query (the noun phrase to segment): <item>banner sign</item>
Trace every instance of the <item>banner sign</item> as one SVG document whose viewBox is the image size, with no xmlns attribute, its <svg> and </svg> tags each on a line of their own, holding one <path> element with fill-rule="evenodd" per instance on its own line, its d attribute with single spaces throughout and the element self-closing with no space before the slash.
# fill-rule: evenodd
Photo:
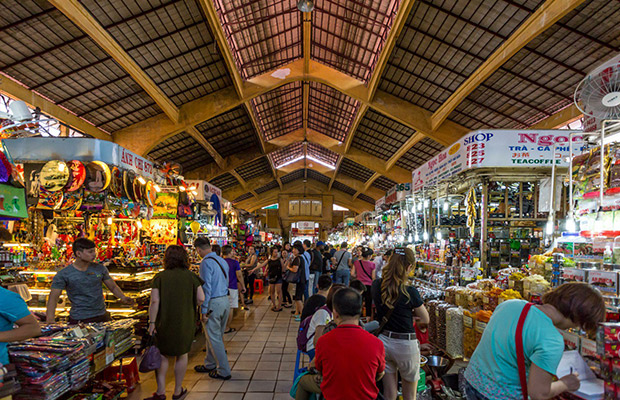
<svg viewBox="0 0 620 400">
<path fill-rule="evenodd" d="M 88 138 L 64 138 L 31 137 L 27 138 L 16 138 L 4 139 L 3 141 L 14 161 L 23 163 L 42 162 L 53 160 L 61 160 L 65 161 L 76 160 L 84 162 L 101 161 L 111 165 L 117 166 L 122 169 L 131 170 L 147 179 L 154 179 L 155 168 L 152 162 L 110 141 Z"/>
<path fill-rule="evenodd" d="M 568 166 L 566 159 L 569 155 L 570 150 L 569 141 L 571 132 L 577 133 L 572 137 L 573 145 L 573 153 L 581 154 L 582 140 L 581 131 L 559 130 L 479 130 L 466 135 L 412 172 L 413 191 L 417 191 L 426 186 L 431 186 L 462 171 L 479 168 L 500 168 L 549 167 L 553 165 L 553 149 L 555 145 L 555 165 L 564 167 Z"/>
<path fill-rule="evenodd" d="M 385 196 L 377 200 L 376 199 L 375 206 L 375 211 L 381 211 L 381 206 L 385 204 L 386 201 Z"/>
<path fill-rule="evenodd" d="M 25 188 L 17 188 L 11 185 L 5 184 L 0 184 L 0 219 L 24 219 L 28 217 L 27 210 Z"/>
</svg>

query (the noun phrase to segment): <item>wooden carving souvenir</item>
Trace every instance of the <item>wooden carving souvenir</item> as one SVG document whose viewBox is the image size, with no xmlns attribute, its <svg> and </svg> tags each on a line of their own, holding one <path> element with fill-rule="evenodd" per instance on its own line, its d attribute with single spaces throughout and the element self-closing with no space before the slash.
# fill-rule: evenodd
<svg viewBox="0 0 620 400">
<path fill-rule="evenodd" d="M 42 210 L 55 210 L 59 209 L 63 201 L 64 196 L 62 191 L 50 191 L 40 188 L 39 192 L 39 196 L 38 203 L 36 208 Z"/>
<path fill-rule="evenodd" d="M 92 161 L 86 165 L 86 172 L 87 170 L 85 185 L 85 189 L 91 192 L 98 193 L 102 192 L 110 185 L 111 177 L 111 173 L 109 167 L 105 163 L 98 161 Z"/>
<path fill-rule="evenodd" d="M 83 194 L 81 190 L 76 190 L 78 191 L 66 192 L 65 191 L 62 203 L 59 208 L 60 210 L 67 211 L 75 211 L 79 210 L 82 204 Z"/>
<path fill-rule="evenodd" d="M 69 181 L 71 173 L 67 164 L 63 161 L 54 160 L 46 163 L 40 171 L 39 177 L 41 188 L 51 192 L 61 191 L 66 186 Z"/>
<path fill-rule="evenodd" d="M 121 171 L 116 167 L 111 168 L 111 177 L 110 190 L 114 196 L 119 198 L 123 197 L 123 190 L 124 192 L 123 183 L 123 175 Z"/>
<path fill-rule="evenodd" d="M 86 179 L 86 169 L 83 163 L 77 160 L 73 160 L 66 163 L 69 168 L 71 175 L 70 181 L 68 183 L 65 187 L 65 192 L 74 192 L 81 188 L 84 183 Z"/>
<path fill-rule="evenodd" d="M 125 193 L 128 199 L 133 200 L 131 201 L 136 201 L 136 197 L 134 191 L 134 185 L 135 173 L 131 171 L 126 171 L 123 178 L 124 184 Z"/>
<path fill-rule="evenodd" d="M 146 199 L 149 206 L 152 207 L 154 206 L 156 198 L 157 198 L 157 192 L 155 188 L 155 186 L 156 186 L 154 182 L 149 180 L 147 183 L 146 188 Z"/>
<path fill-rule="evenodd" d="M 135 176 L 133 180 L 133 188 L 134 198 L 137 202 L 141 202 L 142 200 L 142 186 L 139 180 L 139 177 Z"/>
</svg>

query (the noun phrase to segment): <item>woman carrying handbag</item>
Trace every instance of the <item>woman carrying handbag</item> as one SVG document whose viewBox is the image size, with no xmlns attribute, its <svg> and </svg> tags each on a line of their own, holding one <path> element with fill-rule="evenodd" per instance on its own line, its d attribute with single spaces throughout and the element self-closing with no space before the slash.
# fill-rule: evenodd
<svg viewBox="0 0 620 400">
<path fill-rule="evenodd" d="M 402 383 L 402 400 L 416 400 L 417 384 L 419 379 L 420 359 L 420 349 L 413 324 L 415 316 L 421 325 L 427 325 L 429 321 L 429 315 L 416 288 L 408 285 L 408 272 L 415 264 L 415 257 L 413 251 L 409 248 L 397 247 L 394 251 L 383 271 L 382 278 L 374 281 L 371 288 L 373 300 L 377 310 L 377 320 L 381 322 L 379 329 L 375 333 L 384 344 L 386 361 L 385 375 L 383 379 L 384 395 L 387 400 L 396 400 L 398 395 L 398 374 L 400 374 Z"/>
<path fill-rule="evenodd" d="M 205 297 L 202 287 L 202 280 L 195 274 L 189 270 L 189 258 L 183 246 L 171 245 L 166 250 L 164 257 L 164 270 L 156 275 L 152 283 L 151 298 L 149 308 L 149 334 L 155 338 L 155 343 L 161 354 L 161 364 L 156 371 L 157 391 L 146 400 L 165 400 L 166 376 L 169 363 L 168 358 L 175 358 L 174 370 L 175 384 L 172 400 L 183 400 L 189 391 L 181 386 L 187 369 L 188 356 L 194 337 L 197 316 L 196 312 L 197 306 L 203 302 Z"/>
</svg>

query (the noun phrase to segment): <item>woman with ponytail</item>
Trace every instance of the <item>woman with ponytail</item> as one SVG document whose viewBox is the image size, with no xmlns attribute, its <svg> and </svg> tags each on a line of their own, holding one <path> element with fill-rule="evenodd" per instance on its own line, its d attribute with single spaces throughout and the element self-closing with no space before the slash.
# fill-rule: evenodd
<svg viewBox="0 0 620 400">
<path fill-rule="evenodd" d="M 429 321 L 429 315 L 416 288 L 408 284 L 408 272 L 415 264 L 415 257 L 413 252 L 410 248 L 397 247 L 394 251 L 387 264 L 383 267 L 382 278 L 374 281 L 371 288 L 373 300 L 376 306 L 377 314 L 377 319 L 380 323 L 378 337 L 384 344 L 386 356 L 386 362 L 385 377 L 383 378 L 384 394 L 387 400 L 395 400 L 398 395 L 398 372 L 402 379 L 402 392 L 403 400 L 416 400 L 417 383 L 419 379 L 420 357 L 419 343 L 416 337 L 414 326 L 414 317 L 420 325 L 427 325 Z"/>
</svg>

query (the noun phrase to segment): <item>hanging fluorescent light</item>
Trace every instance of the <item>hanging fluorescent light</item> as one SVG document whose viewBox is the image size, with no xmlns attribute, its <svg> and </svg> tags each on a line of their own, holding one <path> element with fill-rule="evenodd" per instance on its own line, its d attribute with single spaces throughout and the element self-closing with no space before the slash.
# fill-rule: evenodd
<svg viewBox="0 0 620 400">
<path fill-rule="evenodd" d="M 146 180 L 141 176 L 139 176 L 138 180 L 142 185 L 146 184 Z"/>
<path fill-rule="evenodd" d="M 424 206 L 425 208 L 429 208 L 430 204 L 430 200 L 429 199 L 425 199 L 424 202 Z"/>
<path fill-rule="evenodd" d="M 419 202 L 417 205 L 417 209 L 418 211 L 422 211 L 423 204 L 421 203 L 423 202 Z"/>
<path fill-rule="evenodd" d="M 160 186 L 156 184 L 156 185 L 153 186 L 156 191 L 156 192 L 160 192 L 161 190 Z"/>
<path fill-rule="evenodd" d="M 411 242 L 412 242 L 412 236 L 410 233 L 408 236 L 408 241 Z"/>
<path fill-rule="evenodd" d="M 577 231 L 576 227 L 576 223 L 573 217 L 572 216 L 568 216 L 565 225 L 566 232 L 573 233 Z"/>
<path fill-rule="evenodd" d="M 424 241 L 428 241 L 429 237 L 429 235 L 427 231 L 424 231 L 423 236 Z"/>
<path fill-rule="evenodd" d="M 436 234 L 436 236 L 437 240 L 441 241 L 442 239 L 442 235 L 441 231 L 438 230 Z"/>
<path fill-rule="evenodd" d="M 414 237 L 416 243 L 417 242 L 420 240 L 419 234 L 417 232 Z"/>
<path fill-rule="evenodd" d="M 444 201 L 443 206 L 443 210 L 444 212 L 448 212 L 450 207 L 450 205 L 448 201 Z"/>
<path fill-rule="evenodd" d="M 303 159 L 304 158 L 303 155 L 302 156 L 295 158 L 286 162 L 282 164 L 277 167 L 278 169 L 286 166 L 296 162 Z"/>
<path fill-rule="evenodd" d="M 107 224 L 110 225 L 111 225 L 113 221 L 112 218 L 113 217 L 108 217 L 107 220 Z"/>
<path fill-rule="evenodd" d="M 554 230 L 554 224 L 553 217 L 550 216 L 547 222 L 546 227 L 546 234 L 548 235 L 552 235 Z"/>
<path fill-rule="evenodd" d="M 297 2 L 297 7 L 300 11 L 305 12 L 311 12 L 314 8 L 314 1 L 312 0 L 299 0 L 298 4 Z"/>
</svg>

